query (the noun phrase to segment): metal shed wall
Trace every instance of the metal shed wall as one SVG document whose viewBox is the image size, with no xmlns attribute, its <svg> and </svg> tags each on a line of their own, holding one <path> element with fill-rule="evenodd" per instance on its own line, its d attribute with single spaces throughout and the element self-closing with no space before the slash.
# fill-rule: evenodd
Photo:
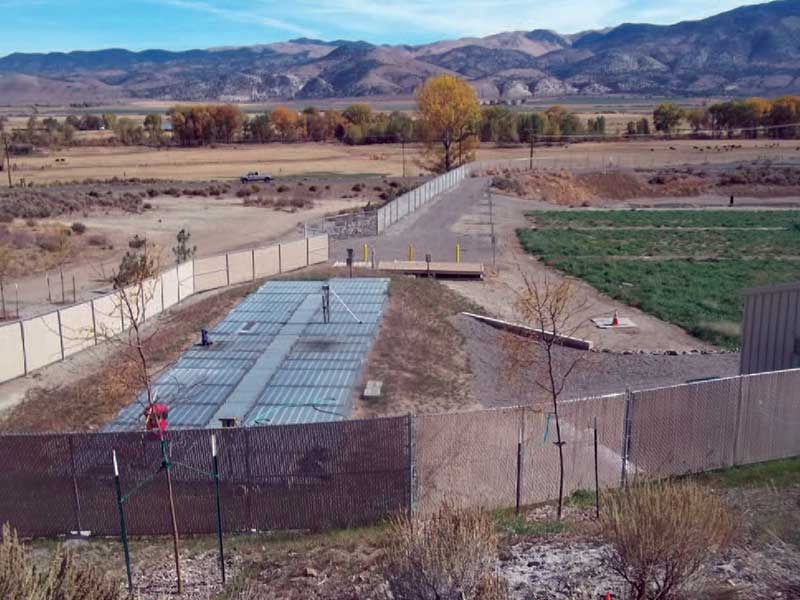
<svg viewBox="0 0 800 600">
<path fill-rule="evenodd" d="M 744 294 L 745 298 L 744 317 L 742 332 L 741 373 L 747 374 L 788 369 L 800 366 L 800 281 L 788 284 L 784 284 L 746 290 Z"/>
</svg>

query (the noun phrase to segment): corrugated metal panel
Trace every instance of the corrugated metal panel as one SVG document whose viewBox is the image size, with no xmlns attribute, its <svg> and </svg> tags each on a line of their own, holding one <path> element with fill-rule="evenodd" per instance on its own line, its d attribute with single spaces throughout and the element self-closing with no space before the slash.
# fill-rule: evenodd
<svg viewBox="0 0 800 600">
<path fill-rule="evenodd" d="M 310 359 L 306 358 L 300 359 L 287 357 L 282 366 L 282 368 L 290 370 L 359 370 L 362 364 L 362 360 L 354 359 L 338 359 L 325 357 L 317 359 Z"/>
<path fill-rule="evenodd" d="M 326 387 L 330 386 L 347 387 L 353 386 L 358 374 L 358 370 L 331 369 L 333 370 L 293 370 L 283 369 L 275 374 L 269 382 L 267 389 L 277 386 L 318 387 Z"/>
<path fill-rule="evenodd" d="M 330 324 L 323 323 L 321 308 L 322 281 L 270 281 L 245 299 L 211 331 L 212 346 L 190 348 L 155 384 L 159 400 L 170 405 L 170 426 L 174 428 L 205 426 L 217 426 L 220 416 L 234 416 L 244 424 L 267 423 L 279 424 L 329 421 L 349 417 L 353 392 L 364 360 L 370 349 L 385 307 L 389 283 L 389 279 L 333 279 L 328 283 L 338 298 L 334 297 Z M 107 429 L 112 430 L 142 428 L 142 403 L 124 409 Z M 358 324 L 344 307 L 342 302 L 364 322 Z"/>
<path fill-rule="evenodd" d="M 794 368 L 800 366 L 800 282 L 745 290 L 744 322 L 742 328 L 741 373 L 746 374 Z"/>
</svg>

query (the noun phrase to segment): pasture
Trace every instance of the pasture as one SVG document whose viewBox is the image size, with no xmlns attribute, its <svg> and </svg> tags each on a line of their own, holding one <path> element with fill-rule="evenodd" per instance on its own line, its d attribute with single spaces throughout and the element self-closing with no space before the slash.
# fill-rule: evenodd
<svg viewBox="0 0 800 600">
<path fill-rule="evenodd" d="M 793 280 L 800 274 L 800 211 L 739 211 L 732 209 L 699 211 L 666 210 L 648 211 L 540 211 L 526 213 L 534 228 L 517 230 L 523 248 L 549 265 L 587 282 L 607 295 L 678 325 L 697 337 L 731 350 L 739 346 L 742 311 L 741 290 L 750 287 Z"/>
</svg>

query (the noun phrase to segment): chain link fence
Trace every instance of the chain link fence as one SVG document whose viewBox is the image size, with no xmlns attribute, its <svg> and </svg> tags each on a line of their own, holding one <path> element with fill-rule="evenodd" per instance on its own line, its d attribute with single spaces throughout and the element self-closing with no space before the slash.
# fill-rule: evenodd
<svg viewBox="0 0 800 600">
<path fill-rule="evenodd" d="M 551 404 L 477 411 L 297 425 L 215 430 L 219 448 L 223 525 L 226 532 L 279 529 L 322 529 L 374 522 L 401 511 L 431 512 L 444 501 L 492 509 L 557 499 L 559 482 L 559 428 L 564 460 L 564 493 L 615 487 L 630 481 L 674 476 L 800 455 L 800 368 L 560 402 L 558 425 Z M 10 522 L 24 536 L 53 536 L 84 529 L 96 535 L 114 535 L 119 531 L 111 458 L 113 449 L 119 458 L 124 494 L 131 494 L 125 505 L 130 532 L 135 535 L 170 533 L 169 509 L 158 438 L 145 433 L 14 435 L 0 437 L 0 522 Z M 214 497 L 211 476 L 211 430 L 169 431 L 168 442 L 180 532 L 190 535 L 215 531 Z"/>
</svg>

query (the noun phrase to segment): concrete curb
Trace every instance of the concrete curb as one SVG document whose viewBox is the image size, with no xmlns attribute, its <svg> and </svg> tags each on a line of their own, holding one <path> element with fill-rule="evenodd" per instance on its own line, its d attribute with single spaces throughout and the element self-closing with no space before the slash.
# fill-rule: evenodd
<svg viewBox="0 0 800 600">
<path fill-rule="evenodd" d="M 541 330 L 482 315 L 466 312 L 460 314 L 470 317 L 499 329 L 530 337 L 534 337 L 553 336 Z M 590 341 L 568 336 L 556 336 L 555 343 L 564 346 L 587 351 L 591 351 L 594 344 Z"/>
</svg>

